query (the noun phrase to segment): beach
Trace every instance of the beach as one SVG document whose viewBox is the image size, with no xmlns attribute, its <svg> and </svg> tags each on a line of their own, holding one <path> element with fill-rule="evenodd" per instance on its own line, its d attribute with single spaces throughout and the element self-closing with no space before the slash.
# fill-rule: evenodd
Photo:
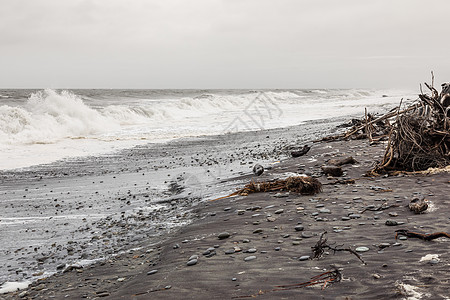
<svg viewBox="0 0 450 300">
<path fill-rule="evenodd" d="M 264 299 L 380 299 L 446 299 L 448 282 L 448 239 L 444 238 L 428 241 L 414 238 L 396 237 L 396 230 L 403 229 L 425 233 L 447 231 L 449 222 L 448 213 L 449 198 L 447 192 L 450 180 L 450 174 L 384 176 L 373 178 L 363 176 L 384 154 L 384 144 L 369 145 L 367 140 L 314 143 L 310 151 L 303 157 L 285 159 L 273 165 L 259 177 L 246 173 L 224 180 L 224 186 L 242 186 L 252 180 L 269 180 L 304 173 L 317 177 L 323 185 L 323 192 L 313 196 L 306 196 L 290 193 L 257 193 L 211 201 L 199 201 L 189 206 L 190 221 L 153 239 L 140 236 L 138 246 L 107 257 L 97 263 L 85 265 L 78 264 L 66 265 L 52 276 L 34 281 L 28 289 L 1 295 L 6 299 L 28 298 L 33 299 L 94 299 L 104 297 L 112 299 L 225 299 L 254 297 Z M 353 156 L 357 163 L 343 166 L 345 172 L 342 178 L 355 179 L 355 184 L 340 184 L 333 178 L 324 176 L 319 168 L 330 159 L 343 158 Z M 326 230 L 327 242 L 334 247 L 357 249 L 362 261 L 354 254 L 344 251 L 326 251 L 321 258 L 313 258 L 312 248 Z M 340 281 L 316 284 L 310 286 L 296 285 L 309 281 L 316 276 L 336 269 L 340 270 Z M 416 215 L 406 207 L 413 198 L 422 196 L 428 200 L 429 208 L 425 213 Z M 217 198 L 226 194 L 226 189 L 218 189 Z"/>
</svg>

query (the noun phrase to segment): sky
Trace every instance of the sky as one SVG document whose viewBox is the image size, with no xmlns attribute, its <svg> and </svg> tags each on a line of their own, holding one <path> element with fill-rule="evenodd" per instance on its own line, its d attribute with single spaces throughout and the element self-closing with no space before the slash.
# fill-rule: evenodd
<svg viewBox="0 0 450 300">
<path fill-rule="evenodd" d="M 282 88 L 417 88 L 420 83 L 431 80 L 430 72 L 434 70 L 436 85 L 450 81 L 450 44 L 448 18 L 450 3 L 446 0 L 246 0 L 0 0 L 0 88 Z"/>
</svg>

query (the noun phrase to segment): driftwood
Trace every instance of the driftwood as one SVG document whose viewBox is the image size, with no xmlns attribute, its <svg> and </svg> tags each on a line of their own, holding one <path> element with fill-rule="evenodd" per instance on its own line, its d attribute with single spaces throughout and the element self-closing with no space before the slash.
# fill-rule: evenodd
<svg viewBox="0 0 450 300">
<path fill-rule="evenodd" d="M 288 285 L 278 285 L 275 289 L 267 290 L 260 290 L 257 294 L 238 296 L 232 297 L 233 299 L 248 298 L 252 298 L 272 292 L 288 290 L 296 289 L 306 287 L 320 284 L 322 286 L 322 290 L 326 288 L 328 284 L 340 282 L 342 278 L 342 275 L 338 268 L 334 267 L 334 269 L 320 274 L 313 277 L 308 281 L 300 283 Z"/>
<path fill-rule="evenodd" d="M 316 258 L 318 259 L 322 257 L 326 249 L 334 251 L 334 253 L 341 251 L 345 251 L 355 255 L 364 265 L 365 263 L 363 259 L 362 259 L 360 255 L 349 247 L 347 248 L 341 248 L 333 247 L 328 244 L 327 243 L 327 239 L 323 237 L 328 233 L 325 230 L 320 236 L 319 241 L 314 245 L 316 246 L 311 247 L 313 252 L 313 259 Z"/>
<path fill-rule="evenodd" d="M 396 234 L 395 238 L 396 238 L 400 235 L 406 236 L 410 238 L 418 238 L 424 240 L 429 241 L 442 237 L 450 238 L 450 234 L 449 234 L 445 232 L 439 232 L 428 234 L 423 234 L 403 229 L 401 230 L 396 230 Z"/>
<path fill-rule="evenodd" d="M 253 181 L 246 185 L 244 187 L 229 195 L 212 200 L 213 201 L 222 199 L 238 195 L 242 196 L 246 196 L 252 193 L 265 192 L 283 191 L 287 191 L 297 193 L 304 195 L 313 195 L 318 193 L 322 191 L 322 184 L 315 178 L 307 176 L 292 176 L 285 179 L 271 181 L 255 182 Z"/>
</svg>

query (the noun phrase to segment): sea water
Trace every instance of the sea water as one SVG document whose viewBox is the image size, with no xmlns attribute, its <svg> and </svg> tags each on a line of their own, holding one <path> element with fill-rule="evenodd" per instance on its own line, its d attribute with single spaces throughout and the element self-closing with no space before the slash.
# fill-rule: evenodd
<svg viewBox="0 0 450 300">
<path fill-rule="evenodd" d="M 324 119 L 347 115 L 364 114 L 364 107 L 370 112 L 378 112 L 399 104 L 402 98 L 415 98 L 414 93 L 410 91 L 357 89 L 339 90 L 320 89 L 316 90 L 57 90 L 48 89 L 44 90 L 0 90 L 0 170 L 13 169 L 48 163 L 61 159 L 84 156 L 104 154 L 146 143 L 161 143 L 180 138 L 222 134 L 233 132 L 278 128 L 296 125 L 309 120 Z"/>
</svg>

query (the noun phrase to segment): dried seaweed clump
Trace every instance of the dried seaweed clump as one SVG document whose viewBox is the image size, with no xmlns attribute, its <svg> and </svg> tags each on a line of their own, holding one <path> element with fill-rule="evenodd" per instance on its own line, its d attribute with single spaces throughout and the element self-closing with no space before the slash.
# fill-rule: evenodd
<svg viewBox="0 0 450 300">
<path fill-rule="evenodd" d="M 311 177 L 305 176 L 294 176 L 284 179 L 272 181 L 260 182 L 252 182 L 246 185 L 235 193 L 239 195 L 245 196 L 251 193 L 264 192 L 283 191 L 287 191 L 297 193 L 304 195 L 313 195 L 318 193 L 322 191 L 322 186 L 320 182 L 316 179 Z"/>
<path fill-rule="evenodd" d="M 265 192 L 283 191 L 287 191 L 297 193 L 304 195 L 313 195 L 318 193 L 322 191 L 322 184 L 315 178 L 307 176 L 292 176 L 285 179 L 269 181 L 255 182 L 253 181 L 245 185 L 244 187 L 229 195 L 212 200 L 213 201 L 222 199 L 238 195 L 242 196 L 246 196 L 252 193 Z"/>
</svg>

